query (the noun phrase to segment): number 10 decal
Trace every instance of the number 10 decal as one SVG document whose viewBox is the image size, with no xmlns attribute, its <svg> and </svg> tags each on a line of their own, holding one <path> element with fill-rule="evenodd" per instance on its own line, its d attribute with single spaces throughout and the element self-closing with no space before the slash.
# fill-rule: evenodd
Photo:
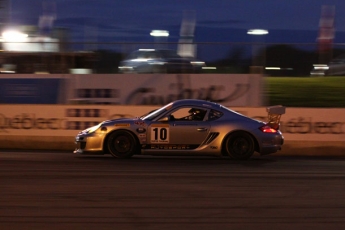
<svg viewBox="0 0 345 230">
<path fill-rule="evenodd" d="M 169 127 L 151 127 L 151 143 L 169 143 Z"/>
</svg>

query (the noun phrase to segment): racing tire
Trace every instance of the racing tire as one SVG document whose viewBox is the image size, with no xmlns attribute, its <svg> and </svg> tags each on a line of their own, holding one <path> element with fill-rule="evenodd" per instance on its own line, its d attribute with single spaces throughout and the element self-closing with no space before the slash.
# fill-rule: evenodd
<svg viewBox="0 0 345 230">
<path fill-rule="evenodd" d="M 255 148 L 255 144 L 253 139 L 250 134 L 249 134 L 245 132 L 238 132 L 231 134 L 226 138 L 225 145 L 225 150 L 228 155 L 234 159 L 239 160 L 247 160 L 253 155 Z"/>
<path fill-rule="evenodd" d="M 118 131 L 111 133 L 108 139 L 107 140 L 107 147 L 109 152 L 113 157 L 120 158 L 129 158 L 131 157 L 139 151 L 139 146 L 137 141 L 134 135 L 131 133 L 127 131 Z"/>
</svg>

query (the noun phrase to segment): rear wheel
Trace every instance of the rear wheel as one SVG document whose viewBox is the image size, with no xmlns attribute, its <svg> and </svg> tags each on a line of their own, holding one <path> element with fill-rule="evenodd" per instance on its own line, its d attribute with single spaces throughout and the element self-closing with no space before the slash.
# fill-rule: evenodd
<svg viewBox="0 0 345 230">
<path fill-rule="evenodd" d="M 225 144 L 225 150 L 228 155 L 235 159 L 240 160 L 246 160 L 250 158 L 253 155 L 254 151 L 254 141 L 252 137 L 247 133 L 243 132 L 235 132 L 237 133 L 230 134 L 227 138 Z"/>
<path fill-rule="evenodd" d="M 107 146 L 109 151 L 112 156 L 119 158 L 129 158 L 131 157 L 139 151 L 138 143 L 136 139 L 133 134 L 127 131 L 117 131 L 113 133 L 112 133 L 107 140 Z"/>
</svg>

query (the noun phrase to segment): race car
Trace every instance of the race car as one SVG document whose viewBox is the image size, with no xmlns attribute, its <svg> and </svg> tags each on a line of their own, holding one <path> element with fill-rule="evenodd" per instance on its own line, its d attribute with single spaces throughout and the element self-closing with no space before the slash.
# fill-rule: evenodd
<svg viewBox="0 0 345 230">
<path fill-rule="evenodd" d="M 205 62 L 196 59 L 191 57 L 184 57 L 180 56 L 177 52 L 173 50 L 163 49 L 140 49 L 131 53 L 130 55 L 120 62 L 119 69 L 119 73 L 200 73 L 202 69 L 205 65 Z"/>
<path fill-rule="evenodd" d="M 268 118 L 266 122 L 256 120 L 243 115 L 217 103 L 203 100 L 187 99 L 172 102 L 160 108 L 142 116 L 134 118 L 124 118 L 104 121 L 95 126 L 89 128 L 79 132 L 75 138 L 76 148 L 74 153 L 81 154 L 110 154 L 115 157 L 120 158 L 129 158 L 136 154 L 149 155 L 202 155 L 229 156 L 235 159 L 242 160 L 249 159 L 256 151 L 261 155 L 274 153 L 281 149 L 284 142 L 284 138 L 279 128 L 280 116 L 285 113 L 285 106 L 272 106 L 267 108 Z"/>
</svg>

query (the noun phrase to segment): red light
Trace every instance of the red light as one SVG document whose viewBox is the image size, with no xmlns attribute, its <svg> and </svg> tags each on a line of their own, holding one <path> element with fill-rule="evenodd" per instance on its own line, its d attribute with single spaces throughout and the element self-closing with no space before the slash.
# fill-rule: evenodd
<svg viewBox="0 0 345 230">
<path fill-rule="evenodd" d="M 260 130 L 265 133 L 277 133 L 277 130 L 270 127 L 271 126 L 266 125 L 261 127 L 260 126 Z"/>
</svg>

